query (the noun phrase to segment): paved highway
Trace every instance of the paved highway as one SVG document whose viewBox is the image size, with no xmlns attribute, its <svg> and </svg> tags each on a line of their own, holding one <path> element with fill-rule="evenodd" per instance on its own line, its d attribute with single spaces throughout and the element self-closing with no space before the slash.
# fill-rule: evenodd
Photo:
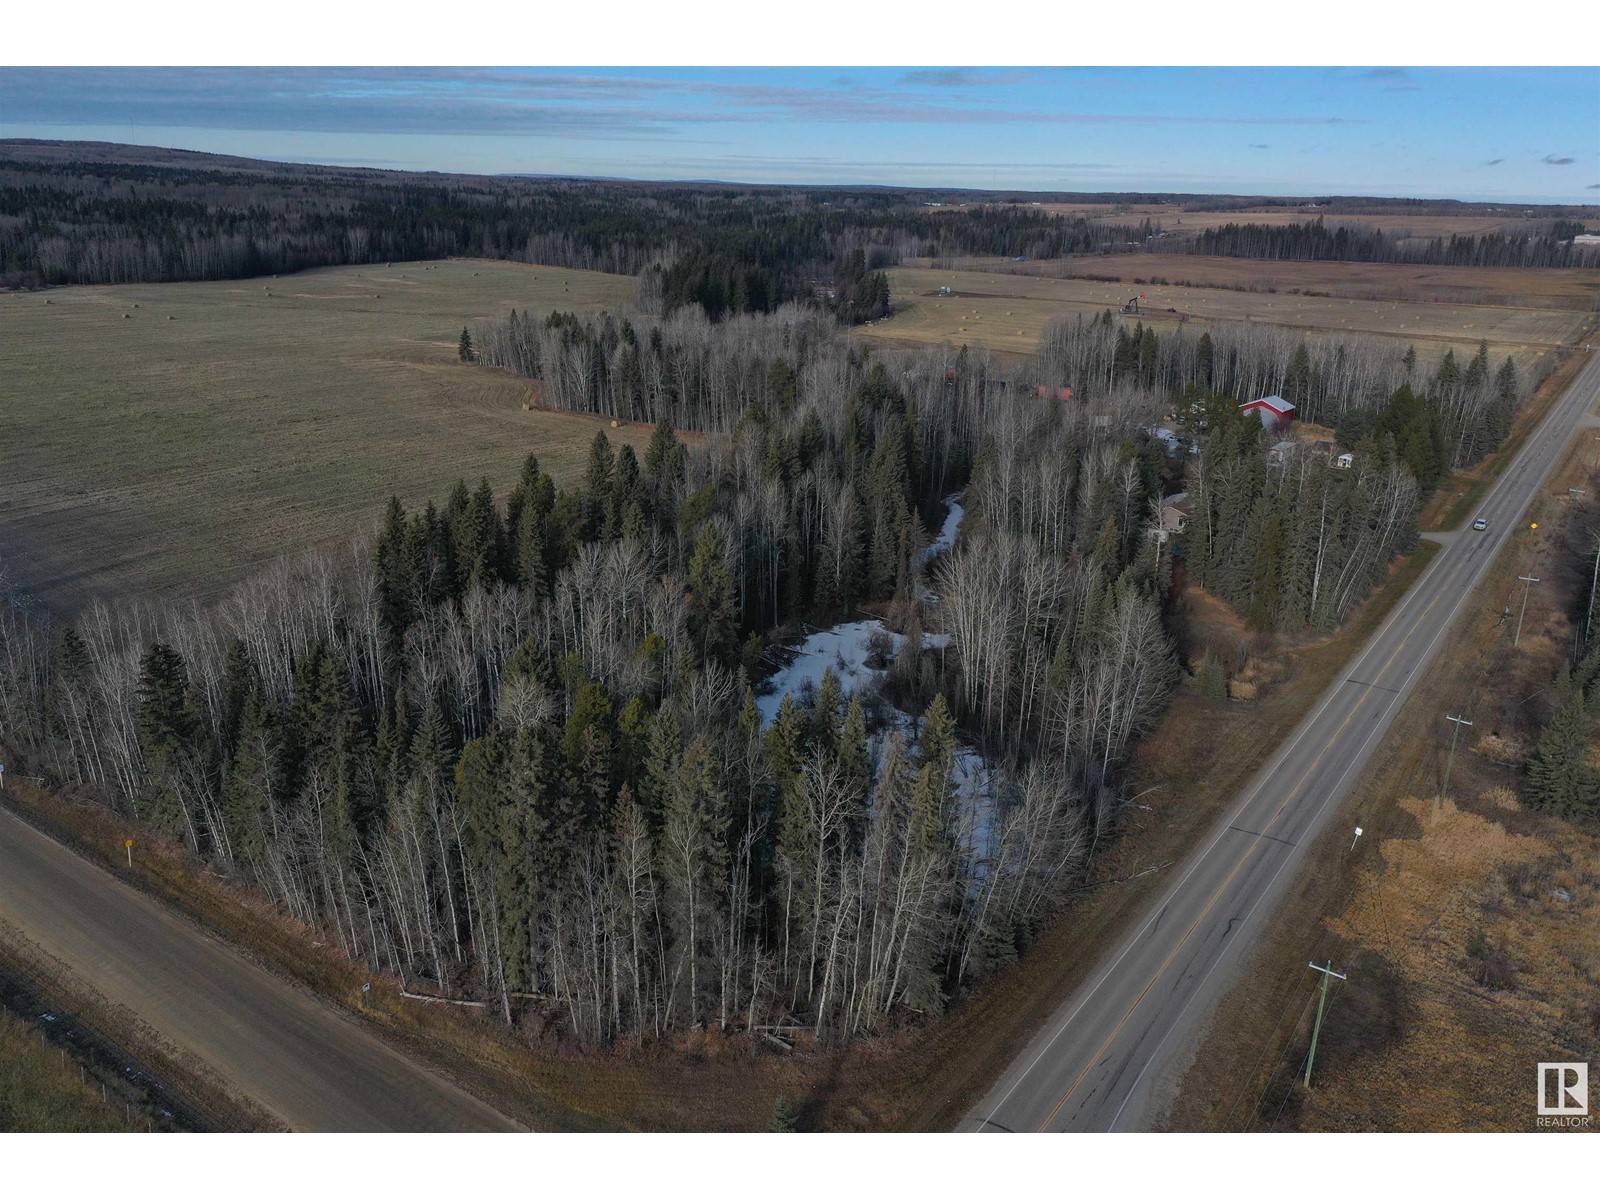
<svg viewBox="0 0 1600 1200">
<path fill-rule="evenodd" d="M 1052 1018 L 959 1127 L 986 1131 L 1092 1131 L 1149 1129 L 1168 1105 L 1212 1011 L 1232 981 L 1227 967 L 1264 926 L 1309 844 L 1337 811 L 1440 642 L 1600 394 L 1599 355 L 1565 392 L 1473 515 L 1489 519 L 1488 530 L 1440 536 L 1444 548 L 1351 664 L 1174 874 L 1174 881 Z"/>
<path fill-rule="evenodd" d="M 135 1012 L 166 1039 L 201 1058 L 236 1091 L 254 1100 L 293 1129 L 342 1132 L 512 1130 L 519 1126 L 459 1088 L 392 1049 L 353 1020 L 257 966 L 159 904 L 0 808 L 0 914 L 107 997 Z"/>
</svg>

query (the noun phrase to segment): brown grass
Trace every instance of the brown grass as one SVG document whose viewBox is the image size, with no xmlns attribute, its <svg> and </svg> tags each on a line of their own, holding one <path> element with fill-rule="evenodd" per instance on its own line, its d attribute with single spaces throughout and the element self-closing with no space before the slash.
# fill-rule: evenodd
<svg viewBox="0 0 1600 1200">
<path fill-rule="evenodd" d="M 1329 230 L 1342 226 L 1365 230 L 1380 229 L 1394 236 L 1448 237 L 1451 233 L 1469 235 L 1521 227 L 1538 217 L 1535 213 L 1511 205 L 1498 212 L 1410 215 L 1396 212 L 1336 213 L 1299 207 L 1268 206 L 1255 209 L 1185 212 L 1180 204 L 1052 204 L 1046 203 L 1033 206 L 1066 216 L 1082 216 L 1101 224 L 1137 224 L 1148 218 L 1175 234 L 1189 234 L 1229 224 L 1284 226 L 1315 221 L 1320 217 Z"/>
<path fill-rule="evenodd" d="M 1458 305 L 1480 304 L 1593 311 L 1600 298 L 1600 268 L 1539 268 L 1457 267 L 1408 264 L 1261 260 L 1167 253 L 1095 254 L 1019 263 L 1003 258 L 971 258 L 951 260 L 940 264 L 953 269 L 1055 278 L 1115 278 L 1130 286 L 1158 279 L 1199 287 L 1387 301 L 1397 300 Z M 915 260 L 906 266 L 932 266 L 927 260 Z"/>
<path fill-rule="evenodd" d="M 51 1034 L 44 1042 L 50 1070 L 21 1089 L 0 1079 L 0 1114 L 0 1131 L 8 1099 L 34 1111 L 43 1133 L 92 1128 L 109 1131 L 258 1131 L 282 1129 L 281 1125 L 247 1100 L 237 1096 L 199 1059 L 166 1040 L 127 1008 L 108 999 L 8 923 L 0 922 L 0 1019 L 8 1006 L 24 1021 L 23 1034 Z M 56 1110 L 46 1115 L 37 1110 L 54 1102 Z M 4 1050 L 0 1047 L 0 1076 L 4 1076 Z"/>
<path fill-rule="evenodd" d="M 21 1019 L 0 1008 L 0 1133 L 132 1132 L 121 1106 L 114 1108 L 103 1102 L 97 1086 L 91 1087 L 79 1075 L 76 1062 L 69 1066 L 41 1035 Z"/>
<path fill-rule="evenodd" d="M 0 445 L 0 568 L 52 605 L 70 612 L 95 595 L 125 599 L 176 592 L 208 597 L 286 551 L 368 528 L 394 492 L 410 505 L 441 498 L 457 478 L 487 475 L 498 488 L 508 488 L 528 451 L 564 479 L 577 474 L 596 429 L 641 448 L 650 431 L 636 426 L 613 432 L 602 418 L 525 410 L 528 382 L 456 361 L 460 328 L 514 306 L 534 312 L 617 303 L 631 295 L 633 280 L 624 277 L 496 262 L 459 261 L 336 268 L 264 280 L 69 288 L 0 297 L 0 407 L 6 426 Z"/>
<path fill-rule="evenodd" d="M 1359 334 L 1393 338 L 1397 345 L 1416 344 L 1424 358 L 1442 354 L 1447 347 L 1469 355 L 1485 339 L 1494 354 L 1530 355 L 1577 340 L 1594 323 L 1590 315 L 1558 309 L 1362 300 L 1278 294 L 1261 295 L 1216 288 L 1109 283 L 974 271 L 898 268 L 889 272 L 895 315 L 857 330 L 862 338 L 930 344 L 979 344 L 1001 352 L 1024 353 L 1036 349 L 1048 324 L 1058 318 L 1120 311 L 1122 303 L 1137 293 L 1143 295 L 1143 322 L 1160 330 L 1174 330 L 1185 315 L 1191 330 L 1202 330 L 1208 322 L 1255 322 L 1318 334 Z M 940 287 L 952 288 L 953 296 L 938 296 Z"/>
</svg>

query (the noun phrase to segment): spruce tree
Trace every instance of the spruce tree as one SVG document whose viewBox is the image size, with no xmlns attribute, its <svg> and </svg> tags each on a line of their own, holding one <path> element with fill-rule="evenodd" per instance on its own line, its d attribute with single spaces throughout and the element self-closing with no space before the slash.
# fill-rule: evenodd
<svg viewBox="0 0 1600 1200">
<path fill-rule="evenodd" d="M 1531 806 L 1566 819 L 1593 816 L 1596 812 L 1600 786 L 1588 764 L 1590 729 L 1581 690 L 1574 690 L 1573 695 L 1546 728 L 1529 763 L 1526 795 Z"/>
<path fill-rule="evenodd" d="M 146 786 L 144 794 L 151 822 L 164 833 L 183 833 L 192 839 L 197 833 L 187 816 L 182 794 L 182 772 L 193 749 L 199 723 L 190 704 L 188 671 L 182 657 L 169 646 L 155 642 L 143 656 L 140 667 L 136 721 L 139 746 L 146 768 Z"/>
<path fill-rule="evenodd" d="M 722 539 L 714 523 L 707 522 L 697 539 L 689 567 L 687 583 L 689 589 L 687 624 L 703 661 L 729 663 L 737 654 L 737 613 L 732 574 L 725 557 Z"/>
</svg>

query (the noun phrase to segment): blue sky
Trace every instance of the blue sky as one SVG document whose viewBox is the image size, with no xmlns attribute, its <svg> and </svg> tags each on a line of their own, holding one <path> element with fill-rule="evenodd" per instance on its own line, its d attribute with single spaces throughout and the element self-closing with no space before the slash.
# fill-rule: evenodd
<svg viewBox="0 0 1600 1200">
<path fill-rule="evenodd" d="M 792 183 L 864 183 L 1072 190 L 1146 190 L 1277 194 L 1342 193 L 1600 204 L 1600 68 L 575 68 L 38 68 L 0 70 L 0 136 L 128 141 L 284 160 L 447 171 L 516 172 Z"/>
</svg>

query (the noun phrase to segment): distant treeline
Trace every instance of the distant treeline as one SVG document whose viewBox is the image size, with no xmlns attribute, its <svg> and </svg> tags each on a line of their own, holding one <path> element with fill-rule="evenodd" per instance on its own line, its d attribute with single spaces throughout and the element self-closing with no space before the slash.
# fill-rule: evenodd
<svg viewBox="0 0 1600 1200">
<path fill-rule="evenodd" d="M 1343 225 L 1328 226 L 1322 219 L 1294 225 L 1230 224 L 1198 233 L 1185 247 L 1194 254 L 1273 260 L 1391 263 L 1481 267 L 1579 267 L 1600 265 L 1600 247 L 1576 246 L 1572 239 L 1585 230 L 1582 221 L 1555 220 L 1546 231 L 1536 233 L 1500 232 L 1421 239 L 1384 231 Z"/>
<path fill-rule="evenodd" d="M 1014 205 L 930 206 L 921 193 L 453 176 L 308 168 L 265 170 L 92 162 L 30 162 L 13 160 L 0 167 L 0 285 L 13 287 L 241 278 L 325 266 L 460 256 L 474 256 L 649 276 L 644 288 L 668 310 L 698 303 L 712 319 L 740 312 L 768 312 L 794 299 L 835 307 L 846 320 L 869 319 L 887 308 L 887 284 L 877 272 L 904 256 L 985 255 L 1055 257 L 1128 240 L 1130 232 Z"/>
</svg>

